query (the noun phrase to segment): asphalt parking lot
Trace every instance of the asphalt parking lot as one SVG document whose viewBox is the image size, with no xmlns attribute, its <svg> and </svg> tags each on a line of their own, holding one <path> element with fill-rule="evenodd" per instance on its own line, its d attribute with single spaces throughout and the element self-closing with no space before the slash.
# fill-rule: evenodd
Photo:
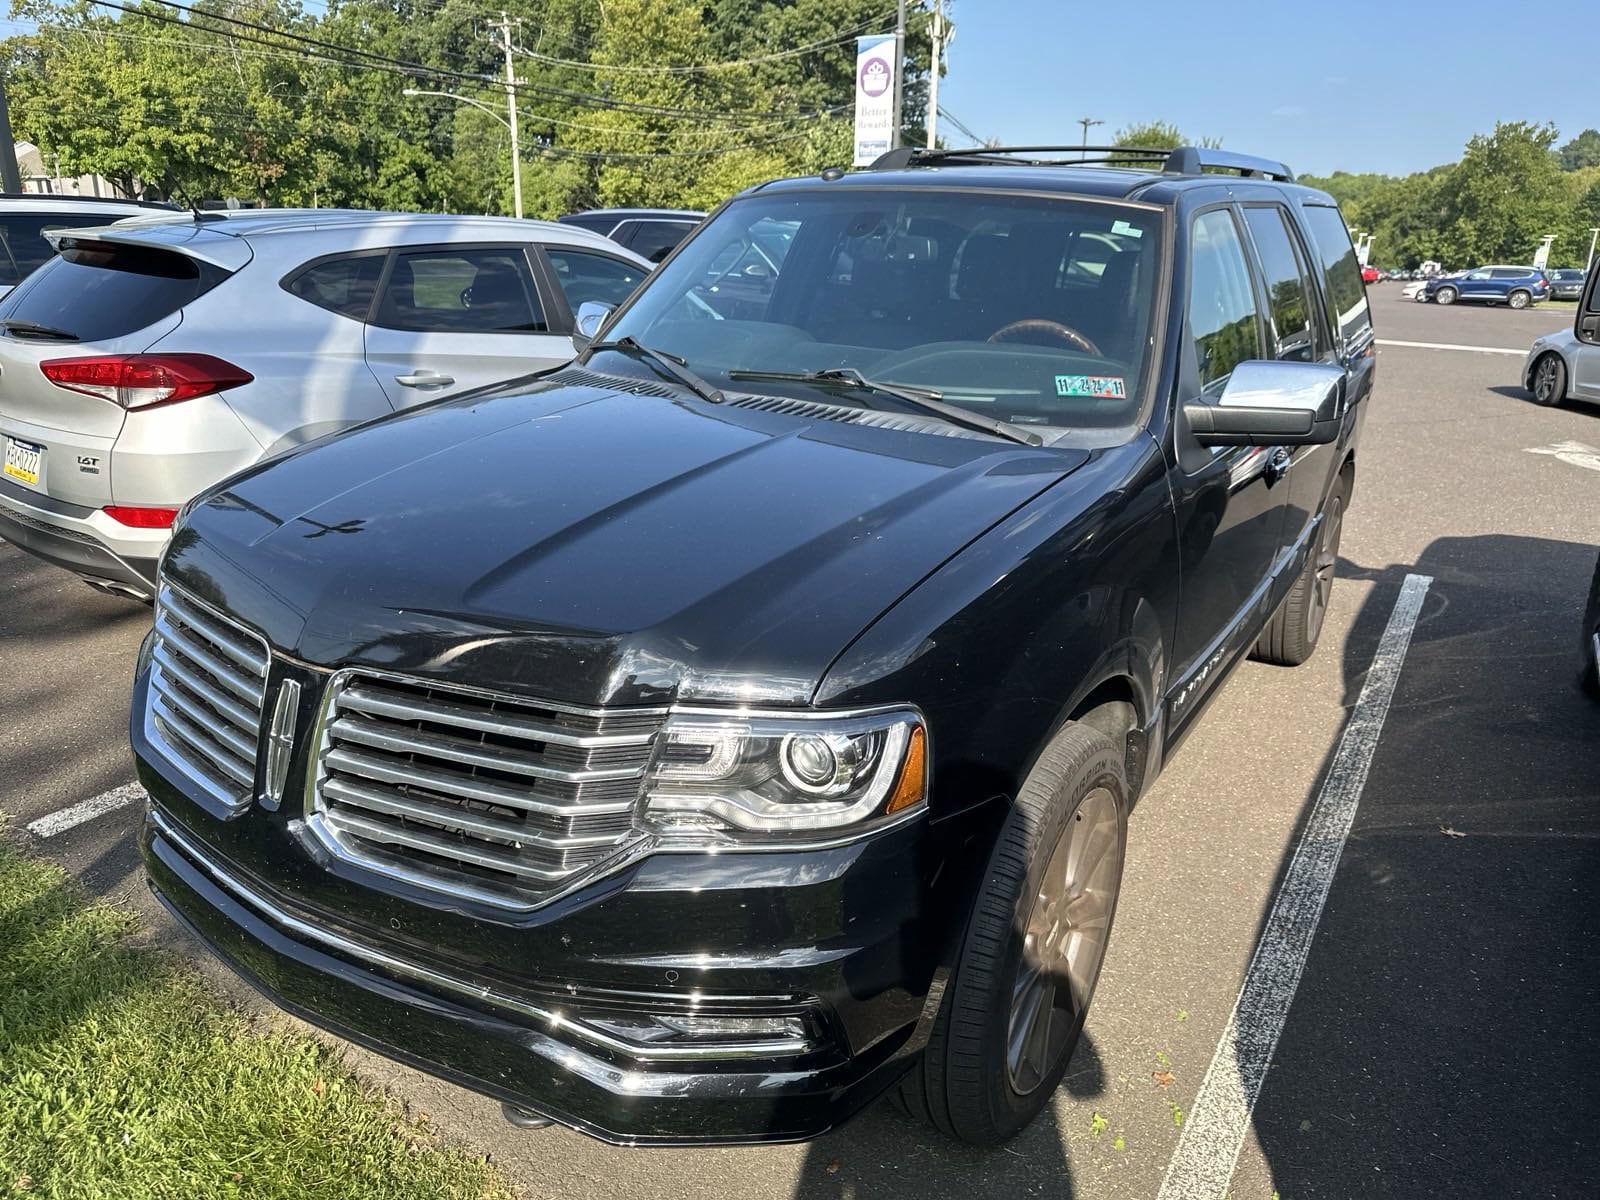
<svg viewBox="0 0 1600 1200">
<path fill-rule="evenodd" d="M 948 1147 L 884 1104 L 812 1145 L 749 1150 L 615 1150 L 565 1131 L 519 1132 L 500 1121 L 498 1105 L 352 1050 L 358 1068 L 497 1161 L 528 1197 L 927 1197 L 952 1196 L 1331 1198 L 1379 1196 L 1592 1197 L 1600 1177 L 1600 1106 L 1587 1075 L 1600 1055 L 1600 711 L 1577 691 L 1577 625 L 1600 538 L 1600 451 L 1600 407 L 1537 408 L 1520 389 L 1521 354 L 1533 338 L 1571 320 L 1568 306 L 1526 311 L 1412 304 L 1386 283 L 1370 289 L 1382 349 L 1332 608 L 1316 658 L 1294 671 L 1246 663 L 1132 817 L 1125 883 L 1105 975 L 1071 1072 L 1049 1115 L 1011 1145 L 987 1154 Z M 158 935 L 188 945 L 144 891 L 133 846 L 139 805 L 117 789 L 134 778 L 125 732 L 133 656 L 150 616 L 0 545 L 0 806 L 26 840 L 31 851 L 64 863 L 95 892 L 140 908 Z M 1290 861 L 1304 829 L 1320 829 L 1319 797 L 1341 803 L 1352 822 L 1322 907 L 1295 945 L 1257 960 L 1288 1009 L 1281 1028 L 1230 1018 L 1277 897 L 1300 886 Z M 1339 740 L 1370 675 L 1393 690 L 1353 768 Z M 1257 1086 L 1245 1054 L 1268 1069 L 1252 1115 L 1227 1093 L 1230 1078 Z M 1421 601 L 1397 659 L 1384 633 L 1402 600 Z M 69 827 L 53 814 L 110 793 L 100 813 Z M 1248 1116 L 1234 1166 L 1227 1112 Z"/>
</svg>

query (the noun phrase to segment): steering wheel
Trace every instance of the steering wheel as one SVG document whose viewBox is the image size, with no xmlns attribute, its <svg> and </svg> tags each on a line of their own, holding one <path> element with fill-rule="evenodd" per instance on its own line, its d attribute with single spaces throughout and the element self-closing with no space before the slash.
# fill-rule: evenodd
<svg viewBox="0 0 1600 1200">
<path fill-rule="evenodd" d="M 1040 318 L 1033 318 L 1014 321 L 991 334 L 987 339 L 990 344 L 1016 340 L 1012 335 L 1027 333 L 1045 333 L 1056 337 L 1070 345 L 1094 356 L 1101 357 L 1102 353 L 1095 343 L 1080 331 L 1057 321 Z"/>
</svg>

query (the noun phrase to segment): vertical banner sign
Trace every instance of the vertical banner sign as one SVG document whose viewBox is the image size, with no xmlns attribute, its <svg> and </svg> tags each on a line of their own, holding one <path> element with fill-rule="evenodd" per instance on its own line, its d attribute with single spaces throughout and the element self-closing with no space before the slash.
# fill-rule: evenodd
<svg viewBox="0 0 1600 1200">
<path fill-rule="evenodd" d="M 855 149 L 853 166 L 868 165 L 891 148 L 896 115 L 894 111 L 895 72 L 898 68 L 894 54 L 895 40 L 892 34 L 858 37 L 855 101 Z"/>
</svg>

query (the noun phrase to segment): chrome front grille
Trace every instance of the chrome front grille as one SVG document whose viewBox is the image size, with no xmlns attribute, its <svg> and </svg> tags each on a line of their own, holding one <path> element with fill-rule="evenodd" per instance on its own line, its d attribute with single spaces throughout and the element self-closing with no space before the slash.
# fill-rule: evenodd
<svg viewBox="0 0 1600 1200">
<path fill-rule="evenodd" d="M 531 907 L 623 849 L 634 837 L 633 815 L 654 738 L 665 717 L 664 709 L 584 709 L 449 688 L 414 680 L 351 671 L 336 678 L 329 689 L 319 728 L 316 765 L 308 795 L 308 825 L 330 851 L 374 871 L 419 886 L 515 907 Z"/>
<path fill-rule="evenodd" d="M 235 813 L 248 806 L 252 794 L 270 652 L 263 638 L 223 617 L 168 584 L 162 584 L 157 595 L 148 720 L 153 733 L 171 757 L 220 802 Z"/>
</svg>

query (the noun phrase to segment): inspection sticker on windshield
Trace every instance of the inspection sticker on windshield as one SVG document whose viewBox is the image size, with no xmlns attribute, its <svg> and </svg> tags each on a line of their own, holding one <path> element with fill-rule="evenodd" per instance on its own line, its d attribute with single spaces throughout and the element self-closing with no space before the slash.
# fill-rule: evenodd
<svg viewBox="0 0 1600 1200">
<path fill-rule="evenodd" d="M 1057 375 L 1055 379 L 1057 396 L 1085 396 L 1099 398 L 1126 398 L 1125 379 L 1119 376 Z"/>
<path fill-rule="evenodd" d="M 1137 238 L 1142 237 L 1143 229 L 1119 219 L 1113 223 L 1111 232 L 1115 235 Z"/>
</svg>

